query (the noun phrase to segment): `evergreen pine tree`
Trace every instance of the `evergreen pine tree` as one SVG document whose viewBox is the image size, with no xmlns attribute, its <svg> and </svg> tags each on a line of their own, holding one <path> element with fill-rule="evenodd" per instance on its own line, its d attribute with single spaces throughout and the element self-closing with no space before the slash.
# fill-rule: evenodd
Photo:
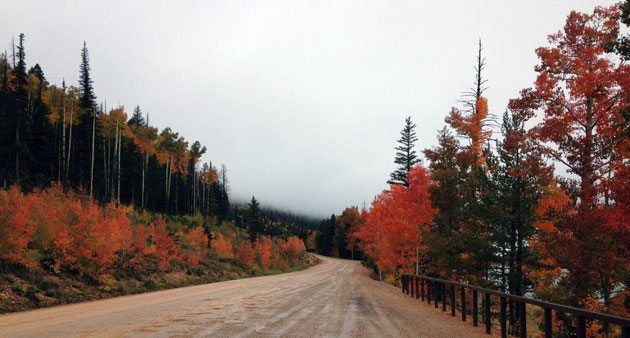
<svg viewBox="0 0 630 338">
<path fill-rule="evenodd" d="M 147 124 L 140 108 L 140 106 L 136 106 L 134 109 L 132 117 L 128 120 L 128 125 L 147 126 Z"/>
<path fill-rule="evenodd" d="M 390 174 L 390 180 L 387 181 L 388 184 L 397 185 L 403 185 L 408 187 L 407 174 L 414 165 L 420 162 L 420 160 L 417 156 L 416 151 L 413 149 L 417 140 L 415 129 L 416 125 L 412 122 L 411 117 L 407 117 L 405 121 L 405 125 L 400 133 L 401 135 L 400 139 L 397 141 L 400 145 L 395 148 L 397 150 L 395 160 L 394 162 L 398 165 L 397 169 Z"/>
<path fill-rule="evenodd" d="M 85 112 L 93 115 L 96 111 L 96 97 L 94 93 L 93 85 L 93 81 L 90 74 L 89 55 L 87 47 L 85 42 L 84 42 L 81 54 L 80 76 L 79 85 L 81 90 L 80 105 L 81 109 Z"/>
<path fill-rule="evenodd" d="M 263 234 L 263 223 L 261 215 L 260 206 L 259 202 L 253 196 L 251 201 L 248 205 L 247 220 L 249 228 L 250 233 L 250 237 L 254 240 L 258 236 Z"/>
<path fill-rule="evenodd" d="M 92 183 L 94 176 L 99 177 L 96 172 L 97 166 L 94 160 L 99 160 L 102 156 L 93 156 L 99 152 L 97 147 L 100 147 L 101 142 L 96 140 L 95 137 L 100 137 L 100 133 L 95 130 L 99 125 L 96 121 L 97 107 L 93 84 L 90 73 L 89 56 L 87 47 L 85 41 L 81 53 L 81 59 L 79 85 L 81 92 L 79 99 L 79 106 L 80 112 L 79 119 L 79 123 L 76 127 L 76 137 L 73 143 L 77 145 L 74 149 L 75 153 L 74 160 L 76 171 L 73 172 L 73 182 L 79 186 L 88 189 L 92 196 Z"/>
<path fill-rule="evenodd" d="M 21 170 L 21 158 L 24 152 L 25 154 L 24 142 L 27 120 L 26 122 L 27 92 L 26 88 L 27 84 L 27 80 L 25 56 L 24 43 L 24 35 L 22 32 L 19 36 L 19 40 L 17 50 L 17 58 L 18 60 L 13 71 L 14 97 L 15 118 L 14 125 L 14 144 L 13 148 L 15 172 L 15 177 L 14 178 L 16 182 L 20 180 Z M 14 61 L 16 56 L 14 52 Z"/>
</svg>

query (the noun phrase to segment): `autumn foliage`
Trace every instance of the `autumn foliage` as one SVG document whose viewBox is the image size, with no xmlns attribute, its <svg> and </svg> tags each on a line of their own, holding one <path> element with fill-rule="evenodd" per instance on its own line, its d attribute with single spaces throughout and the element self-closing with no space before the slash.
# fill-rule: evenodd
<svg viewBox="0 0 630 338">
<path fill-rule="evenodd" d="M 266 268 L 271 268 L 272 248 L 273 244 L 271 238 L 267 236 L 264 236 L 256 239 L 254 246 L 256 253 L 257 259 L 261 267 Z"/>
<path fill-rule="evenodd" d="M 97 279 L 107 276 L 113 268 L 124 268 L 137 271 L 154 271 L 165 272 L 177 266 L 198 267 L 212 252 L 224 259 L 234 259 L 234 236 L 227 236 L 220 232 L 215 234 L 213 240 L 209 241 L 204 229 L 200 226 L 171 230 L 164 218 L 158 217 L 146 224 L 132 224 L 129 214 L 133 212 L 129 207 L 116 206 L 112 203 L 102 207 L 80 194 L 64 191 L 59 185 L 25 194 L 15 187 L 0 191 L 0 263 L 34 268 L 43 265 L 55 271 L 75 271 L 86 277 Z M 263 236 L 253 246 L 248 240 L 240 240 L 236 254 L 238 261 L 245 266 L 258 266 L 262 269 L 273 267 L 288 268 L 287 261 L 299 258 L 305 251 L 304 243 L 298 237 L 291 237 L 286 241 Z M 257 256 L 260 263 L 256 265 Z"/>
<path fill-rule="evenodd" d="M 255 263 L 255 257 L 256 253 L 253 247 L 252 248 L 252 243 L 248 240 L 243 240 L 239 245 L 237 251 L 237 256 L 238 260 L 242 265 L 247 266 L 253 266 Z"/>
<path fill-rule="evenodd" d="M 630 65 L 622 60 L 628 56 L 611 53 L 610 44 L 628 38 L 620 36 L 620 23 L 629 24 L 630 2 L 625 2 L 623 15 L 617 6 L 595 8 L 592 13 L 570 12 L 563 29 L 547 37 L 549 44 L 536 50 L 539 61 L 533 86 L 522 90 L 517 98 L 510 100 L 500 128 L 501 135 L 492 135 L 494 117 L 489 113 L 487 100 L 482 94 L 485 81 L 480 74 L 484 66 L 480 43 L 475 90 L 462 101 L 467 105 L 463 110 L 454 108 L 446 118 L 447 125 L 438 135 L 439 146 L 424 151 L 430 172 L 419 166 L 408 171 L 409 187 L 395 185 L 376 196 L 369 209 L 359 214 L 355 207 L 346 208 L 340 216 L 330 218 L 337 225 L 332 232 L 327 223 L 309 237 L 309 245 L 320 237 L 331 238 L 334 249 L 337 233 L 346 233 L 345 243 L 357 243 L 367 258 L 368 265 L 385 274 L 385 280 L 395 283 L 400 273 L 412 272 L 416 263 L 423 273 L 496 288 L 509 293 L 524 295 L 531 291 L 535 297 L 559 303 L 623 315 L 628 313 L 628 286 L 630 258 Z M 554 331 L 570 335 L 575 319 L 560 315 L 554 319 Z M 614 332 L 595 322 L 588 322 L 588 336 L 609 336 Z M 518 310 L 510 309 L 511 323 L 518 321 Z M 349 224 L 357 224 L 357 230 L 347 231 Z"/>
<path fill-rule="evenodd" d="M 306 250 L 305 244 L 301 239 L 296 236 L 290 236 L 286 242 L 282 243 L 282 250 L 285 252 L 289 259 L 294 260 L 302 256 Z"/>
<path fill-rule="evenodd" d="M 215 238 L 211 242 L 211 247 L 216 253 L 219 257 L 224 258 L 233 258 L 234 254 L 232 244 L 230 240 L 225 238 L 225 237 L 222 233 L 218 233 Z"/>
<path fill-rule="evenodd" d="M 8 190 L 0 190 L 0 256 L 7 262 L 29 266 L 33 265 L 35 262 L 34 252 L 27 247 L 37 229 L 37 220 L 30 215 L 42 212 L 42 197 L 35 195 L 24 196 L 17 187 L 12 187 Z"/>
<path fill-rule="evenodd" d="M 628 216 L 628 144 L 628 123 L 630 67 L 606 51 L 607 45 L 618 37 L 620 12 L 617 7 L 598 7 L 591 13 L 570 12 L 563 30 L 548 36 L 550 45 L 536 50 L 540 63 L 536 68 L 537 76 L 533 87 L 524 89 L 519 98 L 510 101 L 510 108 L 528 120 L 536 116 L 540 118 L 527 135 L 547 159 L 561 165 L 577 178 L 568 184 L 550 186 L 540 200 L 536 210 L 538 234 L 531 240 L 534 251 L 540 258 L 539 265 L 529 270 L 536 289 L 547 290 L 542 296 L 554 295 L 558 300 L 581 306 L 593 299 L 601 297 L 606 308 L 610 307 L 612 297 L 627 277 L 630 258 L 630 222 Z M 564 271 L 551 278 L 537 280 L 536 277 L 549 271 Z"/>
<path fill-rule="evenodd" d="M 411 272 L 416 260 L 416 249 L 421 253 L 424 251 L 423 237 L 432 221 L 433 214 L 437 211 L 431 206 L 428 189 L 430 184 L 430 179 L 426 170 L 420 166 L 416 166 L 408 174 L 409 187 L 398 185 L 393 185 L 390 190 L 383 191 L 373 202 L 365 218 L 365 222 L 358 232 L 357 235 L 361 242 L 363 252 L 374 261 L 378 268 L 391 273 L 406 272 Z"/>
<path fill-rule="evenodd" d="M 205 255 L 207 251 L 208 243 L 208 239 L 206 235 L 201 227 L 195 227 L 186 234 L 184 238 L 185 246 L 185 251 L 186 259 L 189 265 L 193 267 L 197 266 Z"/>
</svg>

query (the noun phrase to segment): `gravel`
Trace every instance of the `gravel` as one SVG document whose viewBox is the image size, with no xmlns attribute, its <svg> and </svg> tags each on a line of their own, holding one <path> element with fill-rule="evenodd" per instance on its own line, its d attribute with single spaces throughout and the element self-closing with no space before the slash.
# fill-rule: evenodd
<svg viewBox="0 0 630 338">
<path fill-rule="evenodd" d="M 441 310 L 402 294 L 400 289 L 369 278 L 369 272 L 359 262 L 321 257 L 321 263 L 304 271 L 201 285 L 50 308 L 0 316 L 0 337 L 71 336 L 108 337 L 114 336 L 249 337 L 488 337 L 480 326 L 476 328 Z"/>
</svg>

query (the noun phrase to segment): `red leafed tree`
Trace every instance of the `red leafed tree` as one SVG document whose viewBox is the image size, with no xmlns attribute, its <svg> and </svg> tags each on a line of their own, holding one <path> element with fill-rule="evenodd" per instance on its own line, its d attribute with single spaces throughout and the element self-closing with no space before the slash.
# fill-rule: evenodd
<svg viewBox="0 0 630 338">
<path fill-rule="evenodd" d="M 628 107 L 630 67 L 617 61 L 614 56 L 606 53 L 603 47 L 618 36 L 619 10 L 615 7 L 605 8 L 597 7 L 592 14 L 573 12 L 568 16 L 564 30 L 548 37 L 551 46 L 538 48 L 537 53 L 541 63 L 536 68 L 538 75 L 533 88 L 524 89 L 519 99 L 511 100 L 510 107 L 532 117 L 538 111 L 542 112 L 544 118 L 532 131 L 533 138 L 539 141 L 540 147 L 549 157 L 562 163 L 570 173 L 577 175 L 580 181 L 579 202 L 583 208 L 593 208 L 598 202 L 598 198 L 607 194 L 603 183 L 623 162 L 621 147 L 627 147 L 628 136 L 624 131 L 627 122 L 621 112 Z"/>
<path fill-rule="evenodd" d="M 151 247 L 148 242 L 149 238 L 149 231 L 147 227 L 139 223 L 133 232 L 133 241 L 132 246 L 133 256 L 130 260 L 131 268 L 137 269 L 144 270 L 145 266 L 145 257 L 151 253 Z"/>
<path fill-rule="evenodd" d="M 578 179 L 574 211 L 551 221 L 539 222 L 541 248 L 556 261 L 559 267 L 569 272 L 564 278 L 572 302 L 579 303 L 597 290 L 608 306 L 611 293 L 626 273 L 629 260 L 630 228 L 626 212 L 629 199 L 620 198 L 620 187 L 628 184 L 624 174 L 628 165 L 628 136 L 626 115 L 630 98 L 630 66 L 621 62 L 614 56 L 605 52 L 606 45 L 618 37 L 619 9 L 598 7 L 591 14 L 570 12 L 563 30 L 549 36 L 550 46 L 536 49 L 540 62 L 536 69 L 538 75 L 533 88 L 523 89 L 520 98 L 510 101 L 510 109 L 531 118 L 538 112 L 542 113 L 542 120 L 532 130 L 529 136 L 536 141 L 541 152 L 553 160 L 557 161 Z"/>
<path fill-rule="evenodd" d="M 287 241 L 282 244 L 282 248 L 289 258 L 289 259 L 294 260 L 298 258 L 303 255 L 306 250 L 305 244 L 298 236 L 292 236 L 287 239 Z"/>
<path fill-rule="evenodd" d="M 187 263 L 192 267 L 197 266 L 200 262 L 203 256 L 206 254 L 208 245 L 208 239 L 202 228 L 198 226 L 190 230 L 184 237 L 184 246 L 186 258 Z"/>
<path fill-rule="evenodd" d="M 172 261 L 180 261 L 182 255 L 173 238 L 167 230 L 165 221 L 160 217 L 155 224 L 150 225 L 149 230 L 154 248 L 155 255 L 158 261 L 157 266 L 160 271 L 165 271 L 170 268 Z"/>
<path fill-rule="evenodd" d="M 245 240 L 240 242 L 237 251 L 237 257 L 239 261 L 242 265 L 250 267 L 254 265 L 255 261 L 255 257 L 256 253 L 250 241 Z"/>
<path fill-rule="evenodd" d="M 408 175 L 409 187 L 398 185 L 391 186 L 391 190 L 385 190 L 373 201 L 370 209 L 365 219 L 365 223 L 360 229 L 357 234 L 361 242 L 362 249 L 376 264 L 378 268 L 384 271 L 396 274 L 401 271 L 412 272 L 414 264 L 417 260 L 418 253 L 423 253 L 423 235 L 428 231 L 428 227 L 431 223 L 433 215 L 436 211 L 431 205 L 428 189 L 430 181 L 426 171 L 422 166 L 416 166 L 409 171 Z"/>
<path fill-rule="evenodd" d="M 37 228 L 37 222 L 33 219 L 32 215 L 36 208 L 42 204 L 42 198 L 34 194 L 24 195 L 17 186 L 13 186 L 8 190 L 0 190 L 0 259 L 12 263 L 28 266 L 33 266 L 35 263 L 34 252 L 28 249 L 28 245 L 32 238 Z"/>
<path fill-rule="evenodd" d="M 363 219 L 361 214 L 358 210 L 358 208 L 353 206 L 345 209 L 344 210 L 341 215 L 338 216 L 336 220 L 337 224 L 336 232 L 342 229 L 341 233 L 345 235 L 344 241 L 339 240 L 337 241 L 345 243 L 345 249 L 349 250 L 351 254 L 351 259 L 354 259 L 354 254 L 355 250 L 358 246 L 359 239 L 357 233 L 363 223 Z M 337 235 L 335 232 L 335 238 Z"/>
<path fill-rule="evenodd" d="M 289 268 L 289 265 L 287 260 L 285 257 L 284 253 L 287 253 L 284 249 L 286 242 L 280 238 L 276 237 L 272 239 L 271 252 L 271 266 L 276 269 L 285 270 Z"/>
<path fill-rule="evenodd" d="M 218 233 L 215 238 L 211 241 L 211 245 L 212 249 L 216 252 L 219 257 L 226 258 L 233 258 L 234 256 L 232 244 L 222 233 Z"/>
<path fill-rule="evenodd" d="M 460 135 L 467 137 L 470 141 L 469 155 L 477 164 L 481 165 L 485 160 L 482 155 L 483 145 L 486 140 L 491 136 L 492 132 L 487 126 L 489 116 L 488 103 L 486 98 L 482 96 L 478 96 L 475 101 L 474 108 L 468 115 L 464 115 L 459 109 L 454 108 L 446 119 L 446 122 L 450 124 Z"/>
<path fill-rule="evenodd" d="M 263 268 L 270 268 L 272 263 L 272 246 L 273 244 L 271 238 L 267 236 L 263 236 L 256 239 L 254 246 L 259 263 Z"/>
<path fill-rule="evenodd" d="M 96 276 L 103 274 L 107 268 L 111 266 L 116 261 L 119 253 L 123 254 L 131 248 L 132 242 L 132 234 L 131 223 L 126 214 L 126 209 L 120 207 L 116 207 L 114 203 L 110 203 L 99 216 L 97 221 L 92 224 L 89 232 L 89 237 L 86 241 L 89 245 L 91 251 L 85 259 L 90 260 L 94 264 Z"/>
</svg>

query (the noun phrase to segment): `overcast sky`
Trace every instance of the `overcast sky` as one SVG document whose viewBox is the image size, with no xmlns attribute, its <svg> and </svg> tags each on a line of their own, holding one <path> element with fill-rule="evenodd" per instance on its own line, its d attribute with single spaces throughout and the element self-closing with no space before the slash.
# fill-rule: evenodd
<svg viewBox="0 0 630 338">
<path fill-rule="evenodd" d="M 0 41 L 9 50 L 12 35 L 26 33 L 26 53 L 29 66 L 40 63 L 50 83 L 77 83 L 82 42 L 87 41 L 98 100 L 107 100 L 109 106 L 123 104 L 129 112 L 137 104 L 150 113 L 151 123 L 161 129 L 168 125 L 191 141 L 199 140 L 209 148 L 205 160 L 227 165 L 232 200 L 245 200 L 254 195 L 266 205 L 322 217 L 339 212 L 346 206 L 368 204 L 384 187 L 392 169 L 395 143 L 405 117 L 410 115 L 417 124 L 420 150 L 436 144 L 436 131 L 443 126 L 444 117 L 472 82 L 478 38 L 483 40 L 487 62 L 488 96 L 491 112 L 501 115 L 509 99 L 534 82 L 535 48 L 546 44 L 546 35 L 561 29 L 570 10 L 592 11 L 593 6 L 614 4 L 614 0 L 528 1 L 193 1 L 51 1 L 1 0 Z"/>
</svg>

